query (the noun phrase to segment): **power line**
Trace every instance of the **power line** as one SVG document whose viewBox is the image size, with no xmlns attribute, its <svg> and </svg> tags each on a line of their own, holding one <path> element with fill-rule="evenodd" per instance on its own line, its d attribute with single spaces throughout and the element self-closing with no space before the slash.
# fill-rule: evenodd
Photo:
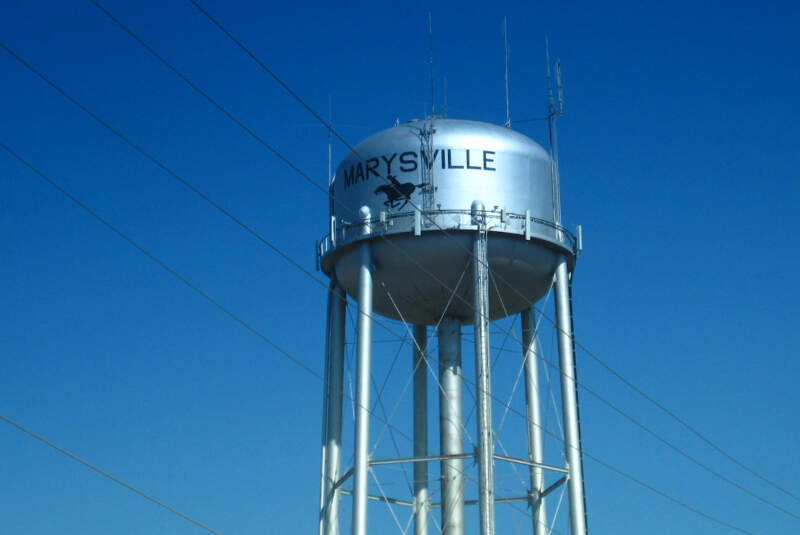
<svg viewBox="0 0 800 535">
<path fill-rule="evenodd" d="M 192 4 L 218 28 L 224 33 L 241 49 L 267 73 L 282 87 L 291 95 L 338 139 L 350 150 L 354 150 L 352 146 L 334 129 L 331 123 L 327 121 L 312 107 L 308 104 L 287 84 L 274 72 L 255 54 L 251 51 L 195 0 L 187 0 Z M 97 0 L 89 0 L 95 3 Z"/>
<path fill-rule="evenodd" d="M 579 347 L 588 355 L 605 369 L 628 387 L 654 405 L 716 451 L 741 468 L 765 483 L 782 492 L 788 496 L 800 502 L 800 497 L 769 479 L 727 452 L 678 415 L 631 382 L 597 356 L 590 350 L 576 339 L 575 344 Z"/>
<path fill-rule="evenodd" d="M 630 480 L 673 503 L 715 523 L 735 531 L 748 535 L 758 535 L 750 530 L 742 528 L 713 516 L 668 494 L 661 490 L 632 475 L 617 468 L 584 451 L 584 455 L 604 467 Z"/>
<path fill-rule="evenodd" d="M 170 274 L 214 306 L 310 374 L 324 382 L 324 378 L 304 363 L 194 284 L 138 243 L 35 166 L 0 140 L 0 146 L 15 158 L 75 204 Z M 752 532 L 719 519 L 683 502 L 669 495 L 663 491 L 592 455 L 584 450 L 584 455 L 611 470 L 684 508 L 716 523 L 748 535 L 757 535 Z M 143 496 L 169 510 L 173 510 L 142 492 L 110 475 L 53 444 L 52 447 Z M 507 406 L 510 411 L 515 413 L 527 420 L 527 415 L 523 414 L 517 409 Z M 404 433 L 388 422 L 384 422 L 406 438 L 410 440 Z M 556 435 L 543 427 L 543 431 L 557 440 L 562 440 Z M 368 412 L 380 422 L 384 420 L 367 407 Z M 504 404 L 503 400 L 491 395 L 495 401 Z M 182 513 L 172 511 L 183 517 Z M 462 376 L 465 381 L 470 381 Z M 28 431 L 17 425 L 22 430 Z"/>
<path fill-rule="evenodd" d="M 362 159 L 364 159 L 354 147 L 327 121 L 295 91 L 271 69 L 253 52 L 195 0 L 187 0 L 193 5 L 255 62 L 264 71 L 271 77 L 308 111 L 355 155 Z M 407 203 L 413 208 L 419 211 L 423 217 L 446 236 L 452 238 L 451 234 L 436 221 L 433 217 L 420 207 L 413 200 L 408 199 Z M 387 177 L 377 170 L 372 170 L 377 177 L 387 182 L 391 183 Z M 571 236 L 567 229 L 557 224 L 553 224 L 557 230 Z M 474 259 L 473 252 L 459 243 L 459 247 Z M 502 278 L 498 278 L 514 289 L 516 289 Z M 531 304 L 529 299 L 519 293 L 523 298 Z M 131 30 L 125 30 L 132 34 Z M 339 202 L 334 198 L 334 202 Z M 89 0 L 95 2 L 97 0 Z"/>
<path fill-rule="evenodd" d="M 4 43 L 0 40 L 0 47 L 65 98 L 150 161 L 205 201 L 262 243 L 323 286 L 327 287 L 327 283 L 316 276 L 251 227 L 183 177 L 169 167 L 145 149 L 102 118 L 37 69 Z M 312 183 L 317 185 L 311 178 L 284 156 L 273 149 L 276 155 L 303 176 L 307 177 Z"/>
<path fill-rule="evenodd" d="M 163 64 L 247 133 L 301 175 L 313 186 L 327 196 L 335 203 L 355 216 L 359 215 L 331 194 L 329 189 L 320 184 L 291 161 L 202 89 L 149 45 L 129 27 L 103 7 L 97 0 L 90 0 L 96 7 Z M 319 120 L 328 126 L 329 130 L 351 150 L 355 152 L 354 148 L 327 122 L 295 92 L 229 32 L 199 6 L 194 4 L 222 30 L 241 47 L 267 72 L 308 109 Z M 418 267 L 438 284 L 451 293 L 453 291 L 404 249 L 383 235 L 378 235 L 384 242 L 407 257 Z M 472 304 L 456 293 L 459 300 L 472 309 Z M 426 216 L 448 237 L 448 232 L 427 216 Z M 47 82 L 56 87 L 54 83 L 44 78 L 41 73 L 34 71 Z M 531 304 L 529 299 L 512 287 L 521 296 Z M 473 253 L 467 249 L 464 249 L 471 258 Z M 66 96 L 66 92 L 59 88 L 59 92 Z M 111 128 L 106 122 L 100 121 L 107 127 Z M 134 148 L 141 151 L 138 146 L 131 144 Z M 380 178 L 386 179 L 381 174 L 377 173 Z M 195 187 L 190 187 L 193 191 L 197 192 Z M 69 98 L 75 103 L 75 98 Z M 180 180 L 185 184 L 186 180 Z"/>
<path fill-rule="evenodd" d="M 796 518 L 800 518 L 793 513 L 759 496 L 715 471 L 662 437 L 618 407 L 595 392 L 582 385 L 576 378 L 572 378 L 554 364 L 542 358 L 543 361 L 569 378 L 574 379 L 575 383 L 581 386 L 603 402 L 670 447 L 699 466 L 707 470 L 714 475 L 729 483 L 766 504 L 773 506 L 778 510 Z M 720 519 L 667 494 L 663 491 L 589 453 L 585 449 L 581 452 L 587 457 L 597 462 L 603 466 L 653 492 L 686 509 L 718 524 L 749 535 L 756 535 L 752 532 Z M 511 406 L 510 402 L 506 402 L 493 393 L 490 393 L 492 400 L 502 406 L 507 410 L 516 414 L 541 429 L 544 433 L 565 444 L 564 439 L 541 425 L 531 421 L 528 415 Z M 479 387 L 474 381 L 461 375 L 462 381 L 472 386 L 477 391 Z M 436 362 L 435 358 L 428 355 L 428 359 Z M 378 282 L 384 284 L 378 277 Z"/>
<path fill-rule="evenodd" d="M 126 234 L 113 224 L 19 154 L 0 139 L 0 148 L 2 148 L 46 182 L 95 219 L 189 288 L 282 354 L 304 370 L 325 383 L 324 378 L 304 363 L 219 302 Z M 222 534 L 120 479 L 38 434 L 30 430 L 7 417 L 0 415 L 0 419 L 6 422 L 92 470 L 167 510 L 216 535 Z M 368 408 L 370 415 L 382 422 L 408 440 L 411 439 L 389 422 L 384 420 L 372 410 Z"/>
<path fill-rule="evenodd" d="M 210 295 L 204 291 L 137 242 L 117 227 L 79 199 L 57 182 L 40 170 L 0 139 L 0 146 L 15 158 L 35 173 L 46 182 L 68 198 L 79 207 L 105 226 L 171 275 L 258 337 L 299 366 L 316 377 L 322 379 L 322 376 L 302 361 L 294 356 Z"/>
<path fill-rule="evenodd" d="M 329 285 L 248 224 L 239 218 L 212 198 L 145 149 L 133 141 L 121 131 L 109 123 L 61 87 L 0 40 L 0 47 L 8 53 L 34 74 L 50 86 L 65 98 L 139 153 L 236 224 L 280 256 L 290 264 L 330 292 Z M 281 153 L 268 144 L 254 133 L 251 133 L 283 161 L 328 196 L 328 191 Z M 376 323 L 391 334 L 399 338 L 399 334 L 393 331 L 377 319 L 373 318 Z M 33 169 L 32 165 L 23 159 L 21 161 Z M 21 158 L 17 153 L 11 151 L 16 157 Z M 239 121 L 222 109 L 234 120 Z M 10 151 L 10 147 L 3 147 Z M 215 105 L 220 106 L 214 101 Z"/>
<path fill-rule="evenodd" d="M 96 6 L 108 17 L 169 69 L 177 75 L 191 87 L 247 133 L 304 178 L 313 186 L 327 196 L 335 203 L 354 216 L 358 217 L 358 213 L 331 195 L 329 189 L 315 181 L 311 176 L 300 168 L 289 159 L 250 128 L 206 92 L 201 89 L 184 74 L 150 46 L 126 25 L 107 10 L 96 0 L 89 0 Z M 156 163 L 155 159 L 140 147 L 131 141 L 75 99 L 14 52 L 10 50 L 7 46 L 3 45 L 5 49 L 41 78 L 69 100 L 98 121 L 138 151 Z M 438 284 L 449 290 L 447 286 L 404 249 L 385 236 L 379 235 L 381 239 L 392 248 L 401 252 Z M 209 200 L 208 196 L 201 194 L 198 189 L 166 168 L 163 164 L 157 162 L 159 166 L 203 198 Z M 346 142 L 330 124 L 326 122 L 309 106 L 301 100 L 306 108 L 314 114 L 317 119 L 329 126 L 332 133 L 352 150 L 356 150 Z M 288 90 L 292 90 L 264 65 L 260 63 L 262 67 L 280 82 Z M 471 306 L 469 302 L 458 295 L 459 301 Z M 300 99 L 299 95 L 293 93 L 296 98 Z M 379 172 L 378 177 L 385 179 Z M 216 208 L 218 204 L 210 203 Z M 251 233 L 252 229 L 244 228 Z"/>
<path fill-rule="evenodd" d="M 800 502 L 800 497 L 764 476 L 727 452 L 675 413 L 653 398 L 603 361 L 582 344 L 578 342 L 577 338 L 573 337 L 574 344 L 582 349 L 614 376 L 676 421 L 711 447 L 738 466 L 769 485 Z M 349 143 L 295 91 L 273 71 L 253 52 L 195 0 L 187 0 L 193 5 L 250 57 L 282 87 L 304 107 L 323 125 L 327 128 L 349 149 L 358 155 L 353 146 Z M 513 286 L 508 284 L 503 278 L 498 276 L 500 280 L 504 282 L 531 305 L 535 307 L 535 303 L 522 294 Z M 546 319 L 555 325 L 554 321 L 542 311 L 539 311 Z M 448 233 L 434 222 L 434 223 L 447 237 Z M 534 118 L 529 121 L 545 120 L 540 118 Z M 378 173 L 379 178 L 386 178 Z M 471 255 L 471 251 L 465 250 Z"/>
<path fill-rule="evenodd" d="M 168 61 L 96 0 L 88 0 L 93 4 L 105 15 L 114 22 L 164 65 L 213 105 L 221 112 L 296 172 L 304 178 L 313 186 L 328 195 L 327 189 L 318 183 L 308 174 L 235 116 Z M 35 71 L 42 78 L 66 97 L 85 111 L 89 112 L 74 99 L 56 86 L 41 74 Z M 110 129 L 106 122 L 89 113 Z M 205 195 L 200 195 L 206 200 L 217 206 Z M 189 186 L 196 193 L 200 192 L 193 186 Z M 225 214 L 232 217 L 229 213 Z"/>
<path fill-rule="evenodd" d="M 690 454 L 637 419 L 623 409 L 573 377 L 571 377 L 556 364 L 544 358 L 540 359 L 544 363 L 566 377 L 574 380 L 577 385 L 604 404 L 660 442 L 702 469 L 753 498 L 799 521 L 799 515 L 756 493 L 745 486 L 731 479 Z"/>
<path fill-rule="evenodd" d="M 117 477 L 96 465 L 84 459 L 15 421 L 4 415 L 0 414 L 0 419 L 31 437 L 41 442 L 60 453 L 69 457 L 75 461 L 119 485 L 135 493 L 141 497 L 176 515 L 206 531 L 215 535 L 223 535 L 222 533 L 212 528 L 190 516 Z"/>
<path fill-rule="evenodd" d="M 326 287 L 325 283 L 316 277 L 235 216 L 147 152 L 78 101 L 6 46 L 0 43 L 8 52 L 69 100 L 102 124 L 135 149 L 223 213 L 251 234 L 322 285 Z M 89 0 L 100 10 L 156 58 L 240 127 L 305 178 L 310 183 L 325 194 L 330 195 L 329 191 L 318 184 L 308 175 L 214 99 L 169 62 L 128 27 L 95 0 Z M 800 517 L 762 498 L 704 465 L 627 415 L 627 414 L 610 404 L 613 408 L 652 434 L 657 438 L 677 451 L 724 480 L 734 485 L 763 502 L 799 519 Z M 298 98 L 297 93 L 291 92 Z M 602 401 L 609 403 L 601 397 Z M 266 69 L 274 76 L 273 72 Z"/>
<path fill-rule="evenodd" d="M 613 403 L 585 385 L 576 380 L 577 384 L 591 395 L 641 429 L 651 436 L 696 465 L 723 481 L 765 504 L 797 520 L 800 520 L 800 516 L 788 510 L 772 501 L 762 497 L 743 485 L 738 483 L 704 463 L 650 428 Z M 556 364 L 542 358 L 541 360 L 551 367 L 557 370 L 559 369 Z"/>
<path fill-rule="evenodd" d="M 0 41 L 0 46 L 47 83 L 69 100 L 139 152 L 231 219 L 248 232 L 256 237 L 261 241 L 320 284 L 327 287 L 325 283 L 316 277 L 254 230 L 166 166 L 141 147 L 136 144 L 66 92 L 4 44 Z M 293 163 L 256 134 L 200 89 L 131 31 L 104 9 L 94 0 L 90 0 L 160 60 L 183 79 L 194 89 L 199 92 L 209 100 L 219 109 L 264 145 L 293 169 L 302 175 L 313 185 L 329 196 L 329 192 L 322 187 Z M 798 518 L 797 516 L 746 490 L 741 486 L 724 477 L 719 476 L 764 502 L 773 506 L 780 510 Z M 679 449 L 664 439 L 654 434 L 658 438 L 678 451 Z M 512 287 L 515 291 L 529 302 L 531 302 L 516 289 Z M 446 285 L 437 280 L 434 275 L 428 272 L 438 282 L 447 289 Z M 541 315 L 552 322 L 546 314 Z M 695 460 L 700 466 L 705 466 Z M 632 420 L 639 425 L 644 425 Z"/>
<path fill-rule="evenodd" d="M 329 291 L 328 284 L 317 276 L 248 224 L 242 220 L 186 179 L 101 117 L 61 87 L 0 40 L 0 47 L 8 53 L 30 71 L 50 86 L 65 98 L 143 156 L 228 218 L 245 231 L 324 288 Z M 327 195 L 327 190 L 285 156 L 258 136 L 244 125 L 239 124 L 244 128 L 294 170 Z M 207 95 L 207 97 L 233 120 L 240 124 L 238 120 Z M 377 324 L 395 336 L 400 336 L 379 321 L 375 320 Z M 178 74 L 199 91 L 199 89 L 175 69 L 170 68 Z M 4 148 L 19 158 L 20 156 L 4 144 Z M 22 158 L 21 161 L 33 169 L 35 168 Z"/>
<path fill-rule="evenodd" d="M 329 292 L 328 284 L 316 276 L 280 248 L 187 180 L 102 118 L 37 69 L 4 43 L 0 40 L 0 48 L 2 48 L 29 70 L 49 85 L 73 104 L 172 177 L 250 234 L 263 244 L 267 246 L 294 267 L 298 269 Z M 269 148 L 293 169 L 309 180 L 313 184 L 327 194 L 324 188 L 315 183 L 313 179 L 282 154 L 270 146 Z M 98 214 L 82 203 L 53 180 L 52 184 L 103 223 L 108 224 Z M 41 176 L 45 176 L 29 162 L 3 143 L 2 147 Z M 164 267 L 168 267 L 133 241 L 126 237 L 126 240 Z M 376 318 L 372 317 L 374 322 L 399 339 L 400 335 Z M 191 284 L 176 272 L 175 275 L 186 283 Z M 321 378 L 316 372 L 303 365 L 309 371 Z M 402 431 L 396 429 L 403 437 L 408 438 Z M 116 232 L 120 233 L 119 229 L 113 228 Z M 226 313 L 233 314 L 226 309 Z M 204 297 L 210 298 L 201 292 Z"/>
</svg>

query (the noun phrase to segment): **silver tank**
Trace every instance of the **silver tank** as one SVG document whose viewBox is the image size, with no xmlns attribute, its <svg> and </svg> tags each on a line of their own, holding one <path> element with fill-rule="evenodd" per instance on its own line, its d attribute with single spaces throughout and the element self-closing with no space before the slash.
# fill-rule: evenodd
<svg viewBox="0 0 800 535">
<path fill-rule="evenodd" d="M 332 182 L 330 233 L 320 244 L 318 252 L 324 272 L 334 274 L 349 294 L 357 295 L 358 242 L 370 239 L 374 263 L 374 310 L 383 315 L 419 324 L 436 324 L 443 315 L 454 316 L 469 324 L 472 320 L 472 269 L 468 269 L 475 227 L 470 210 L 474 200 L 483 203 L 488 227 L 488 254 L 492 280 L 490 287 L 490 316 L 494 319 L 516 313 L 544 295 L 551 284 L 557 256 L 561 253 L 574 260 L 575 239 L 554 221 L 552 166 L 549 153 L 531 139 L 508 128 L 481 122 L 435 118 L 398 125 L 376 134 L 357 145 L 340 164 Z M 366 206 L 369 210 L 369 232 L 364 233 L 359 214 Z"/>
</svg>

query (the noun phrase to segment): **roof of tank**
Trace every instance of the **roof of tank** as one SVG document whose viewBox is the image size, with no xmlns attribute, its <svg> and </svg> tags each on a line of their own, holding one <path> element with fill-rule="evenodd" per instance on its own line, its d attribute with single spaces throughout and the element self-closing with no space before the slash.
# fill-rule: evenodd
<svg viewBox="0 0 800 535">
<path fill-rule="evenodd" d="M 360 142 L 348 156 L 348 158 L 362 154 L 366 149 L 385 144 L 407 143 L 418 147 L 420 131 L 432 122 L 434 127 L 433 141 L 435 146 L 479 146 L 489 149 L 497 149 L 512 152 L 524 152 L 536 157 L 549 158 L 548 152 L 540 145 L 527 136 L 504 126 L 479 121 L 439 118 L 422 120 L 415 119 L 381 131 Z"/>
</svg>

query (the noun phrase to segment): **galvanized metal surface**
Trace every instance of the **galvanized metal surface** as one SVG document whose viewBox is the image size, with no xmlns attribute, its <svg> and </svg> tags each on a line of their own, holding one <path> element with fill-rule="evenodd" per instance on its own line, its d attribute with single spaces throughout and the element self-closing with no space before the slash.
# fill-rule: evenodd
<svg viewBox="0 0 800 535">
<path fill-rule="evenodd" d="M 459 454 L 426 455 L 419 457 L 404 457 L 385 459 L 376 459 L 370 460 L 370 466 L 374 466 L 409 463 L 425 463 L 433 461 L 439 461 L 455 459 L 468 459 L 476 457 L 474 453 L 461 453 Z"/>
<path fill-rule="evenodd" d="M 546 293 L 556 273 L 556 302 L 560 356 L 572 535 L 587 535 L 574 372 L 569 276 L 577 253 L 576 239 L 559 224 L 558 190 L 551 177 L 558 172 L 548 154 L 535 142 L 509 129 L 481 123 L 438 119 L 424 122 L 417 121 L 381 132 L 358 145 L 339 167 L 333 183 L 331 234 L 318 248 L 322 268 L 359 302 L 357 349 L 352 534 L 367 534 L 367 502 L 374 499 L 415 507 L 415 535 L 427 535 L 427 515 L 432 505 L 429 497 L 427 461 L 441 459 L 442 534 L 463 535 L 466 531 L 464 503 L 480 504 L 480 535 L 495 535 L 494 502 L 521 500 L 516 497 L 496 498 L 494 491 L 494 459 L 530 465 L 534 535 L 547 533 L 544 496 L 559 484 L 545 488 L 543 469 L 562 470 L 543 464 L 539 391 L 530 305 Z M 417 348 L 414 352 L 413 458 L 378 461 L 382 463 L 414 462 L 413 501 L 392 497 L 378 497 L 368 494 L 371 316 L 373 312 L 413 323 Z M 491 411 L 491 369 L 489 355 L 489 321 L 523 311 L 529 460 L 495 455 Z M 460 332 L 462 323 L 475 323 L 478 500 L 466 500 L 464 467 L 463 432 Z M 426 325 L 439 325 L 440 455 L 430 455 L 427 449 Z M 323 488 L 333 495 L 348 475 L 335 482 L 340 466 L 328 470 L 334 448 L 330 443 L 333 408 L 330 401 L 326 402 Z M 329 348 L 326 378 L 334 373 Z M 490 293 L 490 271 L 497 286 Z M 476 197 L 487 206 L 471 204 Z M 323 520 L 323 527 L 339 523 Z"/>
<path fill-rule="evenodd" d="M 354 473 L 352 535 L 367 535 L 369 450 L 370 396 L 371 390 L 371 334 L 373 290 L 372 269 L 372 259 L 370 243 L 366 241 L 360 244 L 360 263 L 358 271 L 358 288 L 357 352 L 356 405 L 354 452 Z M 368 223 L 369 211 L 365 209 L 361 212 L 365 222 L 364 231 L 369 232 Z"/>
<path fill-rule="evenodd" d="M 524 366 L 525 364 L 525 384 L 528 444 L 529 459 L 533 462 L 540 464 L 544 462 L 544 455 L 538 367 L 539 351 L 539 346 L 536 334 L 536 322 L 533 308 L 521 312 L 521 318 Z M 548 535 L 546 504 L 542 494 L 545 489 L 544 469 L 540 466 L 530 466 L 531 496 L 530 505 L 533 513 L 532 518 L 534 531 L 534 535 Z"/>
<path fill-rule="evenodd" d="M 333 235 L 319 242 L 322 270 L 335 274 L 351 296 L 356 294 L 358 253 L 354 244 L 362 240 L 372 240 L 376 280 L 381 282 L 381 291 L 376 292 L 374 308 L 380 314 L 418 324 L 434 324 L 440 318 L 470 254 L 474 229 L 469 212 L 471 201 L 480 197 L 486 206 L 487 230 L 493 235 L 487 257 L 499 280 L 508 281 L 490 296 L 489 316 L 493 319 L 520 311 L 547 291 L 559 252 L 572 256 L 575 239 L 554 223 L 552 163 L 546 151 L 526 136 L 496 125 L 464 120 L 436 119 L 432 121 L 415 121 L 379 132 L 361 143 L 341 162 L 332 186 Z M 447 311 L 467 324 L 473 320 L 470 274 Z M 371 209 L 371 231 L 364 234 L 361 220 L 356 215 L 363 205 Z M 391 292 L 400 314 L 382 289 Z"/>
<path fill-rule="evenodd" d="M 413 333 L 414 338 L 413 359 L 413 453 L 416 458 L 428 456 L 428 403 L 427 380 L 428 369 L 427 358 L 427 331 L 425 325 L 415 325 Z M 413 467 L 414 479 L 414 523 L 415 535 L 428 535 L 428 522 L 427 517 L 429 510 L 428 467 L 427 462 L 415 462 Z"/>
<path fill-rule="evenodd" d="M 525 459 L 508 456 L 495 453 L 494 455 L 494 459 L 527 466 L 532 467 L 537 467 L 546 470 L 561 473 L 568 473 L 568 469 L 553 465 L 535 462 Z"/>
<path fill-rule="evenodd" d="M 473 231 L 451 231 L 448 236 L 425 231 L 419 238 L 410 233 L 371 240 L 374 263 L 374 275 L 377 285 L 373 305 L 376 312 L 385 316 L 418 324 L 435 325 L 443 313 L 457 317 L 465 324 L 471 324 L 474 318 L 472 304 L 472 270 L 468 269 L 462 280 L 462 274 L 471 261 Z M 511 314 L 520 312 L 546 293 L 550 287 L 558 251 L 519 237 L 492 233 L 488 249 L 488 260 L 497 281 L 498 291 L 492 291 L 489 297 L 489 317 L 493 320 Z M 331 256 L 336 277 L 352 296 L 357 296 L 358 246 L 340 247 Z"/>
<path fill-rule="evenodd" d="M 489 267 L 487 251 L 487 232 L 485 228 L 484 205 L 478 201 L 471 203 L 474 222 L 478 228 L 473 237 L 473 288 L 476 388 L 477 418 L 479 504 L 480 514 L 480 535 L 495 535 L 494 497 L 494 438 L 492 424 L 491 360 L 489 349 Z"/>
<path fill-rule="evenodd" d="M 445 209 L 419 210 L 413 208 L 390 213 L 380 212 L 373 219 L 371 238 L 413 232 L 417 237 L 424 231 L 437 231 L 474 230 L 470 209 Z M 522 213 L 518 213 L 497 207 L 489 207 L 486 212 L 487 224 L 492 233 L 510 234 L 524 237 L 526 240 L 543 241 L 572 253 L 577 252 L 578 248 L 577 237 L 564 227 L 548 219 L 532 216 L 529 209 Z M 338 247 L 364 238 L 361 222 L 351 222 L 331 217 L 329 233 L 318 241 L 317 252 L 328 272 L 330 264 L 326 257 Z"/>
<path fill-rule="evenodd" d="M 331 359 L 330 350 L 331 326 L 331 296 L 335 281 L 331 280 L 329 287 L 326 321 L 325 338 L 325 356 L 323 377 L 322 414 L 321 453 L 320 490 L 320 496 L 318 526 L 318 535 L 324 535 L 325 529 L 325 510 L 327 501 L 328 489 L 326 482 L 327 459 L 328 425 L 328 414 L 330 375 L 330 363 Z"/>
<path fill-rule="evenodd" d="M 463 454 L 462 382 L 461 373 L 461 323 L 457 318 L 444 317 L 438 328 L 439 348 L 439 382 L 441 386 L 439 395 L 440 417 L 439 421 L 440 439 L 440 452 L 444 455 Z M 462 459 L 441 460 L 441 492 L 442 496 L 441 521 L 443 535 L 463 535 L 465 527 L 464 506 L 465 479 Z"/>
<path fill-rule="evenodd" d="M 565 453 L 569 470 L 568 491 L 570 508 L 571 535 L 586 535 L 587 531 L 579 421 L 577 383 L 576 375 L 569 273 L 566 258 L 561 258 L 556 269 L 555 300 L 561 375 L 562 406 L 565 438 Z"/>
<path fill-rule="evenodd" d="M 344 363 L 346 300 L 345 291 L 333 280 L 330 286 L 328 305 L 328 322 L 326 346 L 326 361 L 323 404 L 323 439 L 320 526 L 320 532 L 324 535 L 338 535 L 339 491 L 334 486 L 338 480 L 341 467 L 342 427 Z"/>
<path fill-rule="evenodd" d="M 509 212 L 522 213 L 529 209 L 533 216 L 553 221 L 553 201 L 550 156 L 542 147 L 529 138 L 510 129 L 488 123 L 448 119 L 435 119 L 429 141 L 424 130 L 430 127 L 428 121 L 413 121 L 379 132 L 354 147 L 337 168 L 333 186 L 333 215 L 344 221 L 354 221 L 361 206 L 368 206 L 373 214 L 407 211 L 423 207 L 424 171 L 430 170 L 435 179 L 435 191 L 430 192 L 436 209 L 468 209 L 473 199 L 480 198 L 488 209 L 498 206 Z"/>
</svg>

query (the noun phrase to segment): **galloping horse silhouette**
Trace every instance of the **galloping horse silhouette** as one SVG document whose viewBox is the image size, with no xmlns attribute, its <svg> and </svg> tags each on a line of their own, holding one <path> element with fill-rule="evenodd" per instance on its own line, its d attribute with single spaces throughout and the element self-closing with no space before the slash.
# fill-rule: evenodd
<svg viewBox="0 0 800 535">
<path fill-rule="evenodd" d="M 423 184 L 416 185 L 410 182 L 404 183 L 400 183 L 393 175 L 386 175 L 391 184 L 382 185 L 374 190 L 374 194 L 384 193 L 388 199 L 383 204 L 389 208 L 394 209 L 403 209 L 410 200 L 411 195 L 417 187 L 422 187 Z"/>
</svg>

